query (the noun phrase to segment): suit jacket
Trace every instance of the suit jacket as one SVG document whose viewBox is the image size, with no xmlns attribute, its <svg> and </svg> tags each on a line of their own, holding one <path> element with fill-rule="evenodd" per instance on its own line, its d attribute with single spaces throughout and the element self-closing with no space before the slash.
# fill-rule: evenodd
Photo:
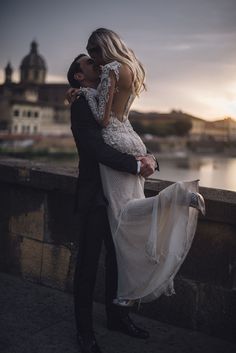
<svg viewBox="0 0 236 353">
<path fill-rule="evenodd" d="M 75 211 L 86 213 L 99 205 L 107 205 L 107 201 L 104 195 L 99 168 L 99 162 L 116 170 L 130 173 L 137 174 L 137 162 L 135 157 L 118 151 L 105 143 L 102 136 L 101 127 L 94 118 L 85 97 L 82 96 L 74 101 L 71 106 L 71 128 L 78 152 L 79 156 L 79 174 L 77 184 L 75 199 Z"/>
</svg>

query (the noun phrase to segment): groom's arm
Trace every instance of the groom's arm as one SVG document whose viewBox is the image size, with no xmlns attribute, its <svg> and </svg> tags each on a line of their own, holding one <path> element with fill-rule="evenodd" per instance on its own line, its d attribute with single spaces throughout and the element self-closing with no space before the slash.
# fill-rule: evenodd
<svg viewBox="0 0 236 353">
<path fill-rule="evenodd" d="M 104 142 L 101 131 L 101 128 L 95 120 L 89 107 L 84 97 L 81 97 L 71 105 L 71 129 L 76 143 L 80 149 L 82 148 L 86 149 L 86 153 L 97 160 L 99 162 L 105 165 L 117 170 L 134 174 L 138 174 L 138 163 L 135 157 L 131 155 L 119 152 L 119 151 L 113 148 Z"/>
</svg>

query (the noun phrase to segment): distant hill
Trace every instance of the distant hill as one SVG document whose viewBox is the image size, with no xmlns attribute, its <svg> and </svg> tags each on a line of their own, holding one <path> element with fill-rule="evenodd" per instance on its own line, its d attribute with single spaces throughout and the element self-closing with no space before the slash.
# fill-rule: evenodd
<svg viewBox="0 0 236 353">
<path fill-rule="evenodd" d="M 133 111 L 130 111 L 129 117 L 130 121 L 134 121 L 138 119 L 141 122 L 146 125 L 154 122 L 161 121 L 165 121 L 170 120 L 174 121 L 177 119 L 188 119 L 192 120 L 192 119 L 196 120 L 205 121 L 205 120 L 188 114 L 183 112 L 180 110 L 173 110 L 168 113 L 152 112 L 140 112 L 132 110 Z"/>
<path fill-rule="evenodd" d="M 159 136 L 166 136 L 170 135 L 183 136 L 187 134 L 192 127 L 192 121 L 197 120 L 204 121 L 204 120 L 185 113 L 181 111 L 172 110 L 168 113 L 150 112 L 144 113 L 136 111 L 130 111 L 129 118 L 133 127 L 137 133 L 142 134 L 149 134 Z"/>
</svg>

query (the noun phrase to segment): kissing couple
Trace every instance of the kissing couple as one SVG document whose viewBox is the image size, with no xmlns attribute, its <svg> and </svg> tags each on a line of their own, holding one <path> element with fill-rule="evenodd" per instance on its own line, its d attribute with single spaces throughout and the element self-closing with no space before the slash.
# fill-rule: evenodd
<svg viewBox="0 0 236 353">
<path fill-rule="evenodd" d="M 205 204 L 203 196 L 199 192 L 199 179 L 188 181 L 178 181 L 165 188 L 156 196 L 146 198 L 144 192 L 145 179 L 156 171 L 160 171 L 158 162 L 154 155 L 150 152 L 132 127 L 129 120 L 129 112 L 133 102 L 145 87 L 145 69 L 134 53 L 115 31 L 100 27 L 91 34 L 86 47 L 88 54 L 79 54 L 70 65 L 67 76 L 71 87 L 66 95 L 71 105 L 71 128 L 79 156 L 79 172 L 75 197 L 75 211 L 79 220 L 79 248 L 77 256 L 74 277 L 74 305 L 78 344 L 83 353 L 101 353 L 94 334 L 92 311 L 94 290 L 99 258 L 103 241 L 106 249 L 105 266 L 106 277 L 105 284 L 105 302 L 108 329 L 120 331 L 133 337 L 145 339 L 149 338 L 149 333 L 135 324 L 129 316 L 130 307 L 138 303 L 150 302 L 162 295 L 169 296 L 175 294 L 173 281 L 191 246 L 197 226 L 199 210 L 205 216 Z"/>
</svg>

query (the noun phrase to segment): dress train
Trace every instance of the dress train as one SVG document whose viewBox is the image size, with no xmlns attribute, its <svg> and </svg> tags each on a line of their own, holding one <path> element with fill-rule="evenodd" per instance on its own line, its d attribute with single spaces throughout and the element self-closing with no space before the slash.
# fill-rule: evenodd
<svg viewBox="0 0 236 353">
<path fill-rule="evenodd" d="M 108 210 L 108 215 L 116 251 L 118 267 L 118 284 L 117 299 L 122 300 L 139 300 L 143 302 L 148 302 L 158 298 L 162 293 L 168 296 L 175 293 L 173 280 L 184 260 L 191 246 L 196 229 L 199 210 L 190 206 L 192 193 L 198 193 L 199 189 L 198 180 L 176 182 L 164 189 L 156 196 L 145 198 L 144 191 L 144 178 L 116 171 L 100 163 L 100 168 L 104 191 L 109 203 Z"/>
</svg>

